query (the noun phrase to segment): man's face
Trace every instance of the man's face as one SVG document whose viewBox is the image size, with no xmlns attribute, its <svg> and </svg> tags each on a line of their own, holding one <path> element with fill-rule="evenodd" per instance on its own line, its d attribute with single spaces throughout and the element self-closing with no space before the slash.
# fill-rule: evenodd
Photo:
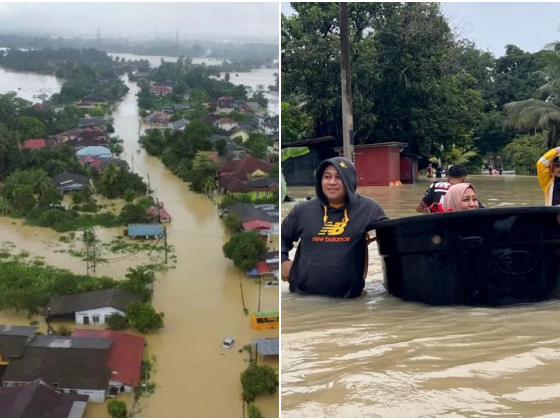
<svg viewBox="0 0 560 420">
<path fill-rule="evenodd" d="M 553 172 L 556 177 L 560 177 L 560 161 L 558 162 L 557 162 L 552 166 Z"/>
<path fill-rule="evenodd" d="M 323 173 L 322 180 L 322 189 L 329 202 L 336 204 L 344 203 L 346 195 L 345 189 L 341 178 L 338 172 L 332 164 L 326 167 Z"/>
</svg>

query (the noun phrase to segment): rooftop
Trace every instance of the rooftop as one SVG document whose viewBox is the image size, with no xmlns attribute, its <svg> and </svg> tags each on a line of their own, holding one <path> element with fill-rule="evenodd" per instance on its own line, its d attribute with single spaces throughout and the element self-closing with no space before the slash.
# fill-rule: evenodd
<svg viewBox="0 0 560 420">
<path fill-rule="evenodd" d="M 257 338 L 252 340 L 252 344 L 255 345 L 257 353 L 263 356 L 275 356 L 279 355 L 279 337 L 273 338 Z"/>
<path fill-rule="evenodd" d="M 118 288 L 110 288 L 95 291 L 66 295 L 62 295 L 51 298 L 47 306 L 50 310 L 50 314 L 54 316 L 72 314 L 79 311 L 110 307 L 119 310 L 124 311 L 127 304 L 133 301 L 140 301 L 139 297 L 132 293 Z"/>
</svg>

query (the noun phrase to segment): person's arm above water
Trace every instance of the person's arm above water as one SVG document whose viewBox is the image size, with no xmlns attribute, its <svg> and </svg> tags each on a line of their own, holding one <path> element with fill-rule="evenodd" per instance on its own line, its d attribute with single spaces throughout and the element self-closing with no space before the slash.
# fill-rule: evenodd
<svg viewBox="0 0 560 420">
<path fill-rule="evenodd" d="M 560 152 L 560 147 L 558 147 L 550 150 L 541 157 L 537 162 L 537 175 L 540 186 L 544 189 L 552 176 L 550 172 L 550 166 L 553 160 Z"/>
<path fill-rule="evenodd" d="M 434 188 L 432 187 L 435 185 L 433 182 L 427 190 L 425 194 L 425 195 L 420 202 L 416 207 L 416 211 L 419 213 L 424 213 L 428 212 L 428 208 L 433 204 L 434 200 L 433 196 L 434 192 Z"/>
<path fill-rule="evenodd" d="M 291 268 L 292 262 L 289 258 L 289 253 L 293 247 L 294 242 L 298 241 L 300 234 L 299 230 L 298 209 L 298 205 L 295 205 L 285 219 L 283 221 L 281 227 L 281 277 L 283 281 L 288 281 Z"/>
</svg>

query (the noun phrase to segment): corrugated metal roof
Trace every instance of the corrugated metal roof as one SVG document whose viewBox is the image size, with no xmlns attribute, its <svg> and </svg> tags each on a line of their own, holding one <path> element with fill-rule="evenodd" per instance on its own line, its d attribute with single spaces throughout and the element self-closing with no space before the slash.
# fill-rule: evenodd
<svg viewBox="0 0 560 420">
<path fill-rule="evenodd" d="M 255 345 L 257 353 L 263 356 L 274 356 L 279 355 L 279 338 L 278 337 L 274 338 L 260 338 L 252 340 L 253 345 Z"/>
<path fill-rule="evenodd" d="M 130 224 L 128 227 L 128 236 L 158 236 L 163 235 L 163 228 L 158 225 L 152 224 Z"/>
</svg>

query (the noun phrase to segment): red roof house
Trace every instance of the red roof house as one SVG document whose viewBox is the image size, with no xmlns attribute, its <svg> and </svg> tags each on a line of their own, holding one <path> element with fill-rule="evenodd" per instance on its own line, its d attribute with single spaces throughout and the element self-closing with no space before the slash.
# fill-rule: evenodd
<svg viewBox="0 0 560 420">
<path fill-rule="evenodd" d="M 30 150 L 42 149 L 46 147 L 46 140 L 44 139 L 27 139 L 29 140 L 25 140 L 21 145 L 20 143 L 20 149 L 32 149 Z"/>
<path fill-rule="evenodd" d="M 248 179 L 248 175 L 253 174 L 255 171 L 259 170 L 266 173 L 270 172 L 271 165 L 255 157 L 251 156 L 248 156 L 244 158 L 239 160 L 233 160 L 225 161 L 222 165 L 219 171 L 220 176 L 227 175 L 236 175 L 238 179 L 244 180 Z"/>
<path fill-rule="evenodd" d="M 172 218 L 170 215 L 164 208 L 160 207 L 158 212 L 158 207 L 150 207 L 146 209 L 147 213 L 157 218 L 159 217 L 160 218 L 162 223 L 167 223 L 171 222 Z"/>
<path fill-rule="evenodd" d="M 113 340 L 109 350 L 107 361 L 107 365 L 111 370 L 111 381 L 118 382 L 124 386 L 133 387 L 137 386 L 140 382 L 141 367 L 146 341 L 144 337 L 137 336 L 116 331 L 106 330 L 93 330 L 77 329 L 72 332 L 72 337 L 104 338 Z"/>
<path fill-rule="evenodd" d="M 266 221 L 257 219 L 255 220 L 251 220 L 243 223 L 243 227 L 245 231 L 256 230 L 270 230 L 272 227 L 270 223 Z"/>
</svg>

